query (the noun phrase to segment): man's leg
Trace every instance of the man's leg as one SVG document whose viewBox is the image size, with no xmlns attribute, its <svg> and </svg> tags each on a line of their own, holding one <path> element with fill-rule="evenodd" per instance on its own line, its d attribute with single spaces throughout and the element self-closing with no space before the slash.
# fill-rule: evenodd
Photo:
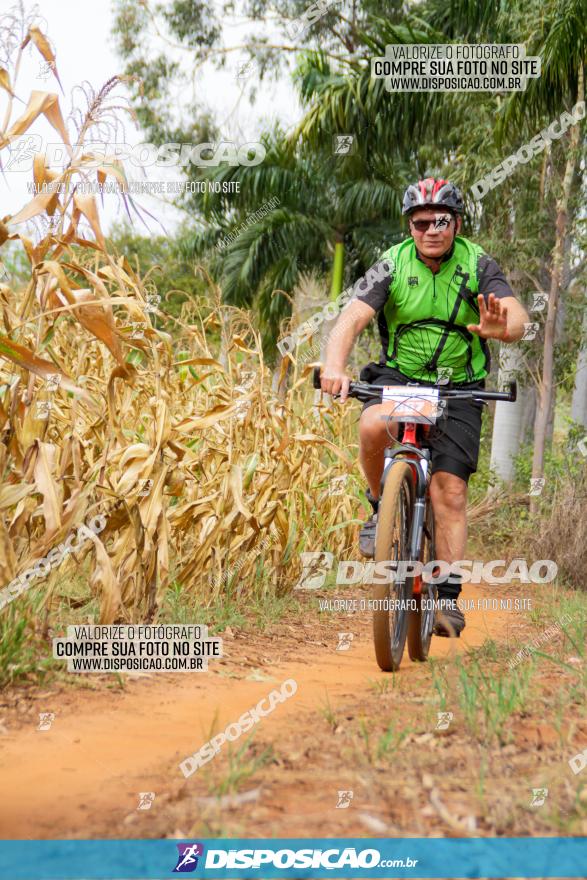
<svg viewBox="0 0 587 880">
<path fill-rule="evenodd" d="M 359 426 L 360 450 L 360 462 L 369 486 L 368 498 L 373 508 L 373 514 L 361 529 L 359 537 L 359 545 L 361 553 L 365 556 L 370 558 L 374 557 L 374 551 L 377 515 L 380 487 L 380 483 L 384 465 L 384 449 L 391 444 L 390 432 L 393 438 L 397 436 L 397 424 L 388 422 L 383 416 L 385 408 L 378 404 L 373 404 L 365 407 L 361 416 Z"/>
<path fill-rule="evenodd" d="M 385 408 L 378 404 L 374 404 L 364 409 L 361 416 L 359 426 L 360 450 L 360 463 L 368 483 L 372 497 L 376 500 L 379 498 L 380 482 L 384 464 L 384 449 L 391 445 L 390 432 L 394 438 L 397 437 L 397 423 L 389 424 L 386 419 L 381 417 L 385 415 Z"/>
<path fill-rule="evenodd" d="M 431 429 L 429 437 L 432 454 L 432 465 L 431 494 L 435 524 L 436 558 L 450 564 L 462 558 L 466 553 L 467 523 L 466 518 L 467 486 L 470 476 L 476 471 L 479 452 L 483 406 L 466 400 L 450 399 L 444 417 Z M 434 632 L 441 636 L 459 635 L 465 625 L 465 618 L 457 602 L 461 589 L 461 578 L 448 574 L 437 583 L 438 598 L 441 604 L 435 619 Z"/>
<path fill-rule="evenodd" d="M 434 515 L 436 559 L 450 563 L 463 559 L 466 547 L 467 531 L 466 507 L 467 501 L 467 482 L 460 477 L 445 471 L 435 471 L 431 478 L 430 491 Z M 435 634 L 444 636 L 459 635 L 465 624 L 464 616 L 458 606 L 457 600 L 461 590 L 461 583 L 448 583 L 448 574 L 438 585 L 439 612 L 435 624 Z"/>
<path fill-rule="evenodd" d="M 451 563 L 464 558 L 467 538 L 467 520 L 466 516 L 467 494 L 467 483 L 456 475 L 443 471 L 436 471 L 431 478 L 430 491 L 434 514 L 435 526 L 435 541 L 437 558 Z"/>
</svg>

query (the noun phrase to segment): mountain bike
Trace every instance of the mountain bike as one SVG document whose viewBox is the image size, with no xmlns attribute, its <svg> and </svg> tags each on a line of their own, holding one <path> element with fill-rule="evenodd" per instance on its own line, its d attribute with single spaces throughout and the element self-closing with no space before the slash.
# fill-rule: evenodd
<svg viewBox="0 0 587 880">
<path fill-rule="evenodd" d="M 382 387 L 359 382 L 351 382 L 347 396 L 363 402 L 377 398 L 389 405 L 387 414 L 390 446 L 385 449 L 375 543 L 375 563 L 384 563 L 393 573 L 390 577 L 377 583 L 374 588 L 373 633 L 377 663 L 383 671 L 399 670 L 407 639 L 410 660 L 427 661 L 433 631 L 436 602 L 435 568 L 430 573 L 425 582 L 415 562 L 425 564 L 435 561 L 434 523 L 429 491 L 431 450 L 429 444 L 430 427 L 443 418 L 447 399 L 462 399 L 485 403 L 490 400 L 516 401 L 517 387 L 515 382 L 509 383 L 509 390 L 503 392 L 448 387 L 444 385 L 425 385 L 412 384 Z M 314 388 L 320 389 L 320 368 L 315 368 L 313 375 Z M 393 422 L 398 423 L 398 442 L 390 429 Z M 399 444 L 392 449 L 391 442 Z"/>
</svg>

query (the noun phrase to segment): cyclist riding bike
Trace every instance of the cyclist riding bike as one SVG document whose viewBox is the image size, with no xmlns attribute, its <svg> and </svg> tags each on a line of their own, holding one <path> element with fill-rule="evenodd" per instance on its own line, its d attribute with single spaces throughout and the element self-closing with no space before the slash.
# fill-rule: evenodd
<svg viewBox="0 0 587 880">
<path fill-rule="evenodd" d="M 376 315 L 383 349 L 379 363 L 369 363 L 360 373 L 360 381 L 382 386 L 415 383 L 422 385 L 450 383 L 452 388 L 484 388 L 490 365 L 487 338 L 510 344 L 521 339 L 528 316 L 496 262 L 477 244 L 460 235 L 464 205 L 460 191 L 449 181 L 427 178 L 409 186 L 404 195 L 402 213 L 408 216 L 410 237 L 387 250 L 359 288 L 365 291 L 354 297 L 340 315 L 329 341 L 321 379 L 322 390 L 346 400 L 350 379 L 346 372 L 347 359 L 358 336 Z M 466 513 L 468 481 L 477 468 L 483 405 L 472 400 L 448 400 L 443 420 L 430 429 L 431 473 L 430 494 L 433 506 L 437 558 L 451 564 L 464 558 L 467 535 Z M 373 558 L 380 486 L 390 428 L 380 399 L 365 402 L 360 420 L 360 462 L 368 484 L 367 496 L 374 512 L 361 529 L 359 545 L 362 555 Z M 442 636 L 459 635 L 466 623 L 457 601 L 462 588 L 458 575 L 449 572 L 437 585 L 440 612 L 435 617 L 434 634 Z"/>
</svg>

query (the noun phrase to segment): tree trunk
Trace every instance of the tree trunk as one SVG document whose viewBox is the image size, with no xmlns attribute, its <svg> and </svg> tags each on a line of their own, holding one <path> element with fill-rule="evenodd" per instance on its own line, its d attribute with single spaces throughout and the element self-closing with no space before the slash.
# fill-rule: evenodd
<svg viewBox="0 0 587 880">
<path fill-rule="evenodd" d="M 555 385 L 552 390 L 548 419 L 546 428 L 545 449 L 551 447 L 553 439 L 556 407 L 557 389 Z"/>
<path fill-rule="evenodd" d="M 523 405 L 523 411 L 521 432 L 520 443 L 526 443 L 532 441 L 537 408 L 537 390 L 535 386 L 531 385 L 525 389 Z"/>
<path fill-rule="evenodd" d="M 571 419 L 575 422 L 587 428 L 587 302 L 583 316 L 582 326 L 581 343 L 577 358 L 577 362 L 571 408 Z"/>
<path fill-rule="evenodd" d="M 333 272 L 331 285 L 330 298 L 332 302 L 339 296 L 342 291 L 343 278 L 344 272 L 344 240 L 342 234 L 338 234 L 335 243 L 335 249 L 333 263 Z"/>
<path fill-rule="evenodd" d="M 562 192 L 557 208 L 555 246 L 554 244 L 547 317 L 545 325 L 544 338 L 542 378 L 539 389 L 539 400 L 535 424 L 535 440 L 532 473 L 532 478 L 540 478 L 543 472 L 548 423 L 553 392 L 554 347 L 557 311 L 564 261 L 564 249 L 567 231 L 568 209 L 572 183 L 577 163 L 580 128 L 577 124 L 570 128 L 569 147 L 562 186 Z M 531 508 L 536 510 L 537 502 L 533 496 Z M 579 100 L 582 100 L 583 87 L 581 78 Z"/>
<path fill-rule="evenodd" d="M 343 287 L 344 265 L 344 239 L 342 233 L 336 233 L 330 294 L 330 301 L 334 302 L 342 292 Z M 322 330 L 320 348 L 320 360 L 323 365 L 326 358 L 326 352 L 330 333 L 334 326 L 337 320 L 336 318 L 330 321 L 325 321 L 322 326 Z M 332 402 L 330 395 L 325 395 L 317 389 L 314 396 L 314 403 L 315 413 L 322 394 L 324 403 L 329 409 Z"/>
<path fill-rule="evenodd" d="M 342 292 L 343 287 L 344 265 L 344 242 L 342 236 L 337 235 L 333 261 L 333 268 L 330 295 L 330 301 L 333 303 Z M 320 360 L 324 363 L 329 336 L 332 329 L 336 323 L 337 317 L 329 321 L 325 321 L 322 327 L 321 345 Z"/>
<path fill-rule="evenodd" d="M 514 459 L 518 453 L 522 437 L 525 396 L 526 388 L 519 388 L 516 402 L 497 401 L 495 409 L 490 464 L 490 468 L 501 481 L 508 482 L 513 478 L 514 468 Z M 504 388 L 523 370 L 523 359 L 519 347 L 515 345 L 503 345 L 500 350 L 498 388 Z"/>
<path fill-rule="evenodd" d="M 566 295 L 568 291 L 570 279 L 571 237 L 567 232 L 563 248 L 563 261 L 561 278 L 559 306 L 556 315 L 554 337 L 554 344 L 557 346 L 565 344 L 565 327 L 567 307 Z M 546 447 L 551 446 L 553 439 L 556 409 L 557 389 L 555 384 L 553 387 L 550 402 L 546 433 Z"/>
</svg>

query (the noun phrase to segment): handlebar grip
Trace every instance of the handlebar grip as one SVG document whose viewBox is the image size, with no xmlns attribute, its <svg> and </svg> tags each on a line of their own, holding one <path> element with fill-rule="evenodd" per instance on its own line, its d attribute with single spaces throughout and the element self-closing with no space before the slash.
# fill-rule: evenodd
<svg viewBox="0 0 587 880">
<path fill-rule="evenodd" d="M 313 371 L 313 387 L 318 390 L 322 389 L 321 388 L 321 376 L 320 367 L 315 367 Z"/>
<path fill-rule="evenodd" d="M 509 401 L 514 402 L 517 400 L 517 383 L 514 379 L 514 381 L 510 382 L 509 389 L 509 398 L 508 396 Z"/>
</svg>

